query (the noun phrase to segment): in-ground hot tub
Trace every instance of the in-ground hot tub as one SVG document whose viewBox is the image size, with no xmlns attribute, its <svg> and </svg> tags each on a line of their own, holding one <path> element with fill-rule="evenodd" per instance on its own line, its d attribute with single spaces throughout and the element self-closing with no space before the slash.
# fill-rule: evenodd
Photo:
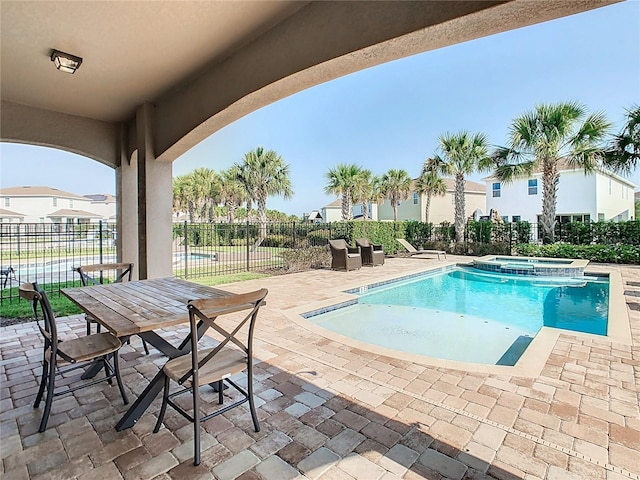
<svg viewBox="0 0 640 480">
<path fill-rule="evenodd" d="M 473 260 L 472 265 L 476 269 L 507 274 L 560 277 L 583 277 L 585 269 L 589 262 L 588 260 L 557 258 L 535 257 L 520 257 L 493 255 L 489 255 Z"/>
</svg>

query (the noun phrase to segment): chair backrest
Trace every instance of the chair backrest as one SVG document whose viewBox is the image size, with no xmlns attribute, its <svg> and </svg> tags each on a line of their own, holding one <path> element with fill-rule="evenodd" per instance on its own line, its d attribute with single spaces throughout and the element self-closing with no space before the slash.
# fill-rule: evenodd
<svg viewBox="0 0 640 480">
<path fill-rule="evenodd" d="M 111 283 L 118 283 L 132 280 L 131 279 L 134 266 L 133 263 L 109 263 L 105 264 L 96 264 L 80 266 L 75 269 L 79 274 L 83 286 L 102 284 L 106 282 Z"/>
<path fill-rule="evenodd" d="M 348 244 L 347 244 L 346 240 L 342 239 L 336 239 L 332 240 L 329 240 L 329 243 L 332 249 L 341 250 L 347 249 Z"/>
<path fill-rule="evenodd" d="M 368 239 L 366 238 L 360 238 L 356 240 L 356 245 L 360 246 L 361 247 L 368 247 L 371 245 Z"/>
<path fill-rule="evenodd" d="M 263 304 L 268 291 L 264 288 L 255 291 L 226 297 L 211 298 L 188 301 L 187 307 L 189 312 L 192 362 L 192 370 L 178 380 L 181 384 L 193 376 L 193 384 L 198 386 L 198 370 L 224 348 L 230 341 L 243 351 L 251 363 L 254 327 L 259 309 Z M 205 356 L 199 359 L 197 354 L 198 346 L 198 329 L 200 322 L 218 332 L 223 338 L 217 346 Z M 228 314 L 249 310 L 244 318 L 234 317 L 236 324 L 228 330 L 216 323 L 217 318 Z M 248 333 L 245 340 L 239 333 L 242 328 L 249 321 Z"/>
<path fill-rule="evenodd" d="M 404 239 L 396 238 L 397 242 L 401 244 L 408 252 L 413 253 L 417 252 L 416 248 L 407 241 Z"/>
<path fill-rule="evenodd" d="M 57 350 L 58 339 L 56 323 L 54 315 L 49 301 L 45 293 L 36 282 L 23 283 L 19 287 L 19 296 L 27 301 L 31 302 L 34 318 L 45 340 L 44 349 L 51 347 L 53 351 L 52 354 L 54 358 Z M 40 322 L 42 319 L 44 327 Z"/>
</svg>

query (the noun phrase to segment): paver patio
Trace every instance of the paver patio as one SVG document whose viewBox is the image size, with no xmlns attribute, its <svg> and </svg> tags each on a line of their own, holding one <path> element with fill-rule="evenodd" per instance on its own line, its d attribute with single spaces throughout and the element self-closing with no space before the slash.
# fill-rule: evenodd
<svg viewBox="0 0 640 480">
<path fill-rule="evenodd" d="M 451 256 L 445 261 L 389 257 L 384 266 L 349 272 L 320 270 L 237 283 L 221 287 L 236 292 L 268 287 L 267 306 L 261 310 L 256 335 L 256 389 L 261 432 L 254 432 L 248 410 L 240 407 L 204 423 L 202 465 L 192 466 L 192 425 L 170 410 L 158 435 L 152 433 L 160 403 L 159 398 L 132 429 L 116 433 L 114 426 L 125 410 L 116 386 L 101 384 L 55 399 L 46 432 L 37 433 L 42 410 L 32 408 L 41 368 L 41 341 L 34 322 L 0 328 L 0 435 L 1 475 L 3 479 L 221 479 L 266 480 L 307 479 L 406 480 L 429 479 L 600 479 L 605 480 L 640 479 L 640 267 L 599 265 L 597 269 L 621 272 L 626 304 L 631 324 L 631 345 L 591 335 L 560 334 L 539 373 L 533 376 L 510 374 L 508 369 L 495 373 L 444 367 L 426 359 L 414 361 L 361 348 L 318 333 L 291 318 L 302 307 L 319 305 L 340 295 L 345 286 L 362 285 L 460 261 L 463 257 Z M 157 351 L 145 356 L 139 338 L 121 349 L 123 379 L 131 397 L 137 396 L 165 360 Z M 60 336 L 84 335 L 85 323 L 81 315 L 60 319 Z M 183 338 L 186 329 L 163 332 L 166 338 Z M 211 392 L 204 399 L 215 403 L 218 395 Z"/>
</svg>

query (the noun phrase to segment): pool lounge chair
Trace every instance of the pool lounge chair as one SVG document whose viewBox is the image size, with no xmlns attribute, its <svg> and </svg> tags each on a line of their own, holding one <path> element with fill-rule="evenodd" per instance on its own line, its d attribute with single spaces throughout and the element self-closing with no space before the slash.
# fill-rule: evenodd
<svg viewBox="0 0 640 480">
<path fill-rule="evenodd" d="M 440 259 L 440 255 L 443 255 L 446 260 L 446 252 L 441 250 L 427 250 L 423 249 L 419 250 L 417 249 L 407 241 L 405 239 L 397 238 L 396 241 L 401 245 L 408 251 L 411 256 L 419 254 L 434 254 L 438 256 L 438 260 Z"/>
<path fill-rule="evenodd" d="M 345 270 L 347 271 L 355 269 L 360 269 L 362 266 L 362 260 L 360 247 L 350 247 L 344 239 L 339 239 L 335 240 L 329 240 L 330 249 L 332 257 L 332 261 L 331 268 L 334 270 Z"/>
</svg>

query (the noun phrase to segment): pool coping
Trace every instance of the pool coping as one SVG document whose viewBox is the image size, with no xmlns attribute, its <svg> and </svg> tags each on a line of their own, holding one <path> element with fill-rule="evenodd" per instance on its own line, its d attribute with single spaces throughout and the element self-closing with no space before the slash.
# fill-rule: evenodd
<svg viewBox="0 0 640 480">
<path fill-rule="evenodd" d="M 624 297 L 623 281 L 620 272 L 591 264 L 593 268 L 584 275 L 609 276 L 609 318 L 606 336 L 585 333 L 543 326 L 514 366 L 490 365 L 444 359 L 400 351 L 367 343 L 339 334 L 316 325 L 305 318 L 302 314 L 325 309 L 334 309 L 337 304 L 352 303 L 359 297 L 346 291 L 387 283 L 422 274 L 447 271 L 458 265 L 454 261 L 429 268 L 423 268 L 404 275 L 393 275 L 363 286 L 362 281 L 344 285 L 332 292 L 326 292 L 329 296 L 323 300 L 280 311 L 284 316 L 299 326 L 325 338 L 380 355 L 428 366 L 488 374 L 509 375 L 527 377 L 535 377 L 539 376 L 555 346 L 561 336 L 590 339 L 607 340 L 628 345 L 632 344 L 630 321 Z"/>
</svg>

